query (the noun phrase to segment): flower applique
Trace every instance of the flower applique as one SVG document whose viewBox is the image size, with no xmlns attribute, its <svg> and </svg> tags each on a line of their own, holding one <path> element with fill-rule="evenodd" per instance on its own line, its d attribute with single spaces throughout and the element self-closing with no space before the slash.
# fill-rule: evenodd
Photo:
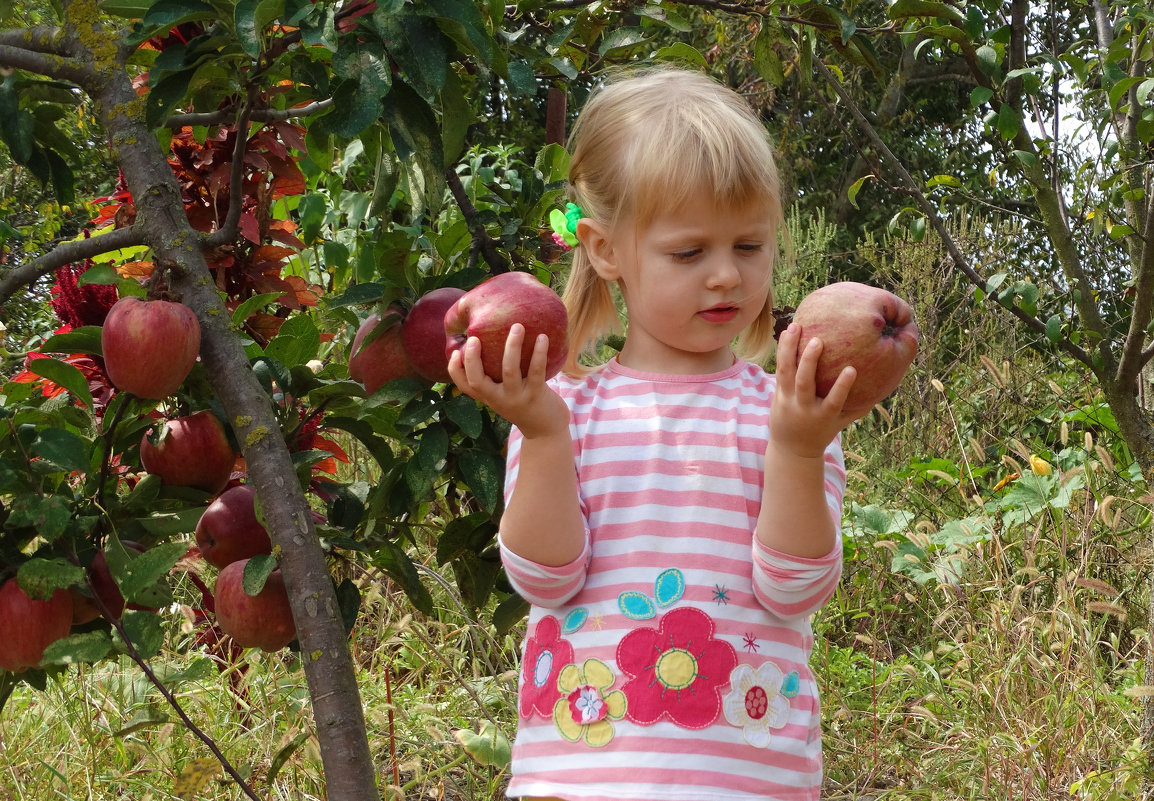
<svg viewBox="0 0 1154 801">
<path fill-rule="evenodd" d="M 620 720 L 625 716 L 627 705 L 626 695 L 620 690 L 611 690 L 616 680 L 610 668 L 603 662 L 591 657 L 580 666 L 575 664 L 567 665 L 560 673 L 557 684 L 561 696 L 555 703 L 553 710 L 554 725 L 562 736 L 571 742 L 583 742 L 592 747 L 601 747 L 610 742 L 615 734 L 612 721 Z"/>
<path fill-rule="evenodd" d="M 749 664 L 738 665 L 729 676 L 731 689 L 724 699 L 724 714 L 730 724 L 742 728 L 745 741 L 756 748 L 768 748 L 771 740 L 771 731 L 783 728 L 787 724 L 790 708 L 789 698 L 797 695 L 800 689 L 800 677 L 795 670 L 785 676 L 776 664 L 767 661 L 755 669 Z"/>
<path fill-rule="evenodd" d="M 644 620 L 656 617 L 657 609 L 670 606 L 683 596 L 686 586 L 684 574 L 679 569 L 671 568 L 661 572 L 655 581 L 653 599 L 644 593 L 635 591 L 622 592 L 618 599 L 618 606 L 623 615 L 634 620 Z"/>
<path fill-rule="evenodd" d="M 684 728 L 699 729 L 713 724 L 721 714 L 721 689 L 729 683 L 730 675 L 737 663 L 737 652 L 728 642 L 714 638 L 714 622 L 707 614 L 694 607 L 683 607 L 668 612 L 659 620 L 657 628 L 639 628 L 628 633 L 617 646 L 616 659 L 619 669 L 631 677 L 622 687 L 628 702 L 628 718 L 641 725 L 651 725 L 665 717 Z"/>
<path fill-rule="evenodd" d="M 528 639 L 522 666 L 522 685 L 519 711 L 522 718 L 529 719 L 536 712 L 546 718 L 552 715 L 560 692 L 557 681 L 563 668 L 574 661 L 573 645 L 561 638 L 561 626 L 556 617 L 544 616 L 538 622 L 533 635 Z"/>
</svg>

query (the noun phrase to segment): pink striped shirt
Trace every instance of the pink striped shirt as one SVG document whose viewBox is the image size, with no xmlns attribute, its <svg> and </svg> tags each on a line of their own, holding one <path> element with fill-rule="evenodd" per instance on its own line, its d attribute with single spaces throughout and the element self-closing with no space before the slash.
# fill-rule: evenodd
<svg viewBox="0 0 1154 801">
<path fill-rule="evenodd" d="M 809 617 L 832 596 L 841 571 L 841 541 L 826 557 L 798 558 L 763 547 L 754 534 L 761 502 L 769 410 L 776 380 L 759 367 L 742 361 L 722 373 L 703 376 L 656 375 L 637 372 L 613 362 L 580 381 L 562 375 L 550 382 L 569 406 L 581 507 L 588 529 L 584 553 L 570 565 L 546 568 L 502 548 L 503 561 L 512 584 L 532 604 L 519 683 L 519 728 L 514 750 L 509 796 L 559 797 L 568 801 L 804 801 L 818 799 L 822 775 L 818 693 L 808 662 L 814 642 Z M 825 491 L 831 517 L 839 528 L 846 473 L 839 441 L 826 451 Z M 517 478 L 521 439 L 515 428 L 509 440 L 506 498 L 510 497 Z"/>
</svg>

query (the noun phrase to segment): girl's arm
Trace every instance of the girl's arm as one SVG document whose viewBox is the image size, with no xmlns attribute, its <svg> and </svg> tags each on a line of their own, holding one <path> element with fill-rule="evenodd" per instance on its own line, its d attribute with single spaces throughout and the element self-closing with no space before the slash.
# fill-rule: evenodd
<svg viewBox="0 0 1154 801">
<path fill-rule="evenodd" d="M 815 389 L 815 373 L 821 350 L 821 342 L 813 338 L 797 360 L 799 329 L 792 324 L 781 336 L 778 345 L 777 385 L 770 412 L 770 430 L 766 452 L 762 504 L 757 525 L 757 539 L 767 548 L 795 557 L 820 558 L 830 554 L 837 542 L 838 526 L 834 519 L 841 511 L 831 509 L 827 495 L 827 451 L 842 429 L 855 418 L 842 410 L 856 374 L 853 368 L 846 367 L 825 398 L 817 397 Z"/>
<path fill-rule="evenodd" d="M 504 352 L 502 381 L 496 382 L 486 376 L 481 365 L 480 340 L 469 338 L 462 354 L 454 353 L 449 363 L 449 373 L 459 389 L 486 405 L 517 427 L 521 435 L 517 478 L 500 523 L 501 544 L 511 553 L 529 562 L 548 567 L 567 566 L 581 558 L 586 546 L 586 529 L 579 502 L 569 410 L 564 401 L 544 382 L 549 340 L 543 334 L 536 339 L 528 376 L 521 376 L 520 361 L 525 334 L 524 327 L 517 323 L 511 328 Z"/>
</svg>

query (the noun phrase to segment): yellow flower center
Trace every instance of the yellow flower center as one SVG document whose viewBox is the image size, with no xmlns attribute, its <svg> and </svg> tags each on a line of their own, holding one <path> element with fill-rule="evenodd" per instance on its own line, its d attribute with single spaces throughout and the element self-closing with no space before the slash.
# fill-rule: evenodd
<svg viewBox="0 0 1154 801">
<path fill-rule="evenodd" d="M 659 681 L 667 688 L 674 690 L 687 689 L 694 681 L 698 675 L 696 658 L 686 650 L 680 649 L 671 649 L 661 654 L 655 667 L 655 674 Z"/>
</svg>

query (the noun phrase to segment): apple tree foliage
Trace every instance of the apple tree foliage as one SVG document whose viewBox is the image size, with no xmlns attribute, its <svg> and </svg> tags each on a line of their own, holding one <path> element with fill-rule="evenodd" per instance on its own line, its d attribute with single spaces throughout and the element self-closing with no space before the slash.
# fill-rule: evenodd
<svg viewBox="0 0 1154 801">
<path fill-rule="evenodd" d="M 1096 376 L 1122 436 L 1149 480 L 1154 470 L 1154 431 L 1138 400 L 1141 369 L 1148 364 L 1154 269 L 1150 160 L 1154 120 L 1150 11 L 1110 2 L 1052 4 L 1044 14 L 1024 2 L 906 0 L 889 3 L 525 0 L 514 4 L 458 0 L 0 0 L 0 138 L 6 158 L 87 223 L 83 232 L 28 214 L 0 219 L 0 305 L 43 306 L 44 282 L 54 283 L 60 327 L 0 389 L 0 570 L 35 594 L 84 582 L 83 568 L 104 545 L 124 595 L 146 606 L 164 602 L 169 570 L 189 571 L 181 545 L 208 499 L 140 478 L 136 444 L 156 406 L 115 392 L 101 374 L 98 328 L 109 301 L 125 293 L 176 296 L 196 311 L 204 335 L 201 364 L 164 412 L 212 408 L 228 421 L 264 510 L 299 623 L 299 645 L 332 797 L 376 798 L 346 634 L 358 604 L 355 587 L 333 581 L 329 566 L 343 559 L 367 560 L 389 574 L 423 613 L 435 611 L 422 572 L 426 560 L 452 566 L 462 599 L 481 610 L 498 598 L 496 625 L 511 625 L 524 609 L 502 580 L 492 544 L 501 504 L 503 423 L 450 389 L 399 379 L 370 396 L 347 377 L 347 348 L 358 323 L 375 306 L 409 302 L 438 286 L 470 287 L 491 273 L 518 268 L 550 281 L 558 258 L 542 228 L 565 174 L 564 119 L 607 66 L 642 59 L 675 59 L 711 69 L 754 98 L 770 120 L 801 207 L 832 207 L 844 225 L 891 225 L 918 239 L 935 230 L 981 304 L 1009 310 L 1048 345 Z M 161 646 L 157 616 L 135 609 L 115 625 L 94 620 L 48 653 L 48 671 L 132 649 L 143 659 Z M 1025 231 L 1016 264 L 988 264 L 953 238 L 947 221 L 976 204 L 1020 217 Z M 120 170 L 91 197 L 91 170 L 103 148 Z M 350 452 L 368 457 L 368 476 L 338 467 Z M 117 545 L 126 539 L 150 546 L 141 556 Z"/>
</svg>

